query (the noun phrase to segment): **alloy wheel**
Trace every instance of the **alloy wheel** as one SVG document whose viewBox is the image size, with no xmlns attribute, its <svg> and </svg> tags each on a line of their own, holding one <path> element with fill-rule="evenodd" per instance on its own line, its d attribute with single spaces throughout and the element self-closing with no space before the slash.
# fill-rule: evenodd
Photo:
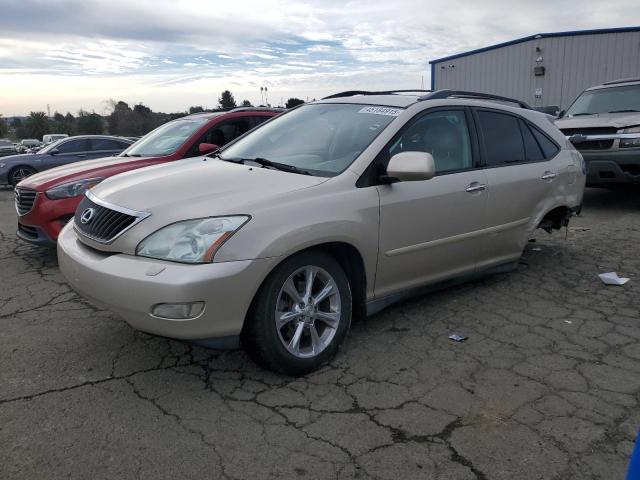
<svg viewBox="0 0 640 480">
<path fill-rule="evenodd" d="M 297 270 L 290 275 L 283 284 L 277 297 L 275 313 L 275 323 L 279 338 L 283 345 L 289 353 L 299 358 L 308 358 L 315 357 L 331 344 L 339 325 L 341 317 L 341 298 L 339 290 L 335 281 L 327 271 L 317 266 L 307 265 Z"/>
</svg>

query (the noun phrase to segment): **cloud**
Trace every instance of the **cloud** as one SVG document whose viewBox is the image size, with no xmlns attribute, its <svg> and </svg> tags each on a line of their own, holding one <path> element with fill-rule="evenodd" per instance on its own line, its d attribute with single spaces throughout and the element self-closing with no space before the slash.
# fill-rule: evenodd
<svg viewBox="0 0 640 480">
<path fill-rule="evenodd" d="M 260 101 L 259 86 L 267 85 L 274 95 L 320 97 L 338 89 L 417 88 L 429 75 L 428 60 L 540 32 L 621 26 L 640 23 L 640 12 L 621 0 L 600 1 L 586 0 L 578 10 L 570 0 L 523 0 L 515 4 L 509 0 L 461 1 L 454 4 L 447 0 L 401 0 L 383 3 L 359 0 L 252 0 L 214 3 L 195 0 L 57 0 L 54 9 L 46 0 L 23 0 L 4 3 L 0 20 L 0 114 L 22 113 L 55 100 L 50 97 L 53 90 L 71 108 L 99 104 L 106 98 L 122 96 L 134 103 L 143 99 L 156 109 L 186 108 L 191 104 L 207 103 L 197 98 L 207 92 L 212 99 L 229 84 L 255 103 Z"/>
</svg>

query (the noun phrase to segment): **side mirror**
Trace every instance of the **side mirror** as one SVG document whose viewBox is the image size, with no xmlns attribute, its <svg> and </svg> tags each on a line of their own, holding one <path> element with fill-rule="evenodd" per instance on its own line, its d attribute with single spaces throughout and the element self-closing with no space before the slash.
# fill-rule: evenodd
<svg viewBox="0 0 640 480">
<path fill-rule="evenodd" d="M 560 110 L 560 112 L 558 114 L 557 118 L 561 118 L 565 115 L 566 111 L 566 110 L 562 109 L 564 110 Z"/>
<path fill-rule="evenodd" d="M 218 145 L 209 143 L 200 143 L 198 149 L 199 153 L 203 155 L 213 152 L 219 149 L 220 148 Z"/>
<path fill-rule="evenodd" d="M 50 155 L 57 155 L 59 152 L 60 151 L 56 148 L 55 148 L 50 151 L 49 152 Z"/>
<path fill-rule="evenodd" d="M 392 183 L 400 181 L 419 181 L 428 180 L 434 177 L 435 173 L 435 165 L 433 157 L 430 153 L 415 151 L 409 151 L 396 154 L 390 160 L 387 169 L 387 174 L 383 179 L 388 183 Z"/>
</svg>

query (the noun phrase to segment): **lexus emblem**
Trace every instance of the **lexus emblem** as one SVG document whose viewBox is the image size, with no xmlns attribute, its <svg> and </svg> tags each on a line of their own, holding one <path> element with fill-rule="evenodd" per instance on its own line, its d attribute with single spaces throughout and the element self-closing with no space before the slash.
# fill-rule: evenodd
<svg viewBox="0 0 640 480">
<path fill-rule="evenodd" d="M 82 213 L 80 219 L 81 223 L 84 224 L 88 224 L 93 218 L 95 213 L 95 209 L 93 208 L 86 208 Z"/>
</svg>

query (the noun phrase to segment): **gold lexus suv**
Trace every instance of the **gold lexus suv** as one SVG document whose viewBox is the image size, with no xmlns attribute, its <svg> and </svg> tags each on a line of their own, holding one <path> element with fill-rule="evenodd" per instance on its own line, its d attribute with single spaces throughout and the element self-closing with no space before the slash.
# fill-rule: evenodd
<svg viewBox="0 0 640 480">
<path fill-rule="evenodd" d="M 515 100 L 475 93 L 443 90 L 434 92 L 345 92 L 295 108 L 269 121 L 209 156 L 133 171 L 107 179 L 88 192 L 57 242 L 61 270 L 76 291 L 118 313 L 135 328 L 162 336 L 199 341 L 210 346 L 230 347 L 241 343 L 259 364 L 286 374 L 299 375 L 314 370 L 333 357 L 346 336 L 353 317 L 373 313 L 393 302 L 449 282 L 515 266 L 534 228 L 560 229 L 580 207 L 585 183 L 584 160 L 546 116 Z"/>
</svg>

